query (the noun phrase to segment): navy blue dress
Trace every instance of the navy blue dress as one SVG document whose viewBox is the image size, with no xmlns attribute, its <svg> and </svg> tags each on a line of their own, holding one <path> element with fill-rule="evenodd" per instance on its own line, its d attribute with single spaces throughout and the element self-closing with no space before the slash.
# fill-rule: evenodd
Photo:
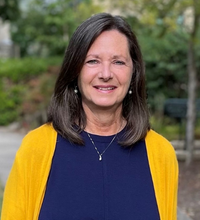
<svg viewBox="0 0 200 220">
<path fill-rule="evenodd" d="M 82 136 L 85 142 L 85 146 L 72 145 L 69 141 L 58 135 L 56 146 L 43 203 L 40 211 L 39 220 L 160 220 L 156 199 L 146 151 L 145 141 L 140 141 L 134 145 L 132 149 L 124 148 L 117 143 L 124 131 L 121 131 L 111 145 L 103 155 L 102 161 L 99 161 L 99 157 L 86 132 L 82 132 Z M 99 151 L 102 152 L 108 145 L 114 136 L 100 136 L 90 134 Z"/>
</svg>

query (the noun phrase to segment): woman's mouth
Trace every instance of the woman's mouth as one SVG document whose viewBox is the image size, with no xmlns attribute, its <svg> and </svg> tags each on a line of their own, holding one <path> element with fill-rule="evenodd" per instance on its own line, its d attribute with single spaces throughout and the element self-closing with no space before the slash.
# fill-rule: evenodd
<svg viewBox="0 0 200 220">
<path fill-rule="evenodd" d="M 106 86 L 108 87 L 102 86 L 94 86 L 94 88 L 95 88 L 102 91 L 110 91 L 115 89 L 117 87 L 113 86 Z"/>
</svg>

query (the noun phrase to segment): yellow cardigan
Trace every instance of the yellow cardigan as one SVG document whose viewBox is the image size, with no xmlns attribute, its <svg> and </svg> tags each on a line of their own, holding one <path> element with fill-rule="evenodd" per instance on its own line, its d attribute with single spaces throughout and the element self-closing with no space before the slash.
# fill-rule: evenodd
<svg viewBox="0 0 200 220">
<path fill-rule="evenodd" d="M 30 132 L 25 137 L 22 142 L 22 144 L 18 151 L 5 188 L 2 210 L 1 220 L 38 220 L 40 210 L 43 200 L 45 192 L 47 180 L 51 166 L 52 159 L 56 145 L 57 133 L 51 125 L 46 124 Z M 156 197 L 161 220 L 176 220 L 177 202 L 178 174 L 178 165 L 174 149 L 166 139 L 152 130 L 150 130 L 145 139 L 152 178 L 153 180 Z"/>
</svg>

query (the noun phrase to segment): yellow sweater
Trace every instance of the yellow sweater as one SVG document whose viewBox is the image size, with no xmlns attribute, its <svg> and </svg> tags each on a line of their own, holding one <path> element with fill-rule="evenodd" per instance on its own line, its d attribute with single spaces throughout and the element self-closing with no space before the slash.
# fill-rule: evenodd
<svg viewBox="0 0 200 220">
<path fill-rule="evenodd" d="M 5 188 L 1 220 L 38 220 L 38 217 L 45 193 L 46 185 L 56 144 L 57 133 L 51 125 L 46 124 L 32 131 L 24 138 L 21 146 L 18 151 Z M 166 139 L 152 130 L 150 130 L 145 139 L 152 178 L 153 180 L 156 197 L 161 220 L 176 220 L 177 202 L 178 174 L 178 165 L 174 149 Z"/>
</svg>

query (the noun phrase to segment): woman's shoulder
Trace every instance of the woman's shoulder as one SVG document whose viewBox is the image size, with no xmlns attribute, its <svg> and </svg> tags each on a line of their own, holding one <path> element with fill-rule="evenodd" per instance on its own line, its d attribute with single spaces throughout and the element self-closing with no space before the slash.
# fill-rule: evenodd
<svg viewBox="0 0 200 220">
<path fill-rule="evenodd" d="M 40 127 L 36 128 L 33 130 L 29 131 L 25 137 L 24 136 L 24 140 L 37 139 L 38 139 L 42 140 L 55 135 L 57 134 L 52 125 L 53 124 L 46 124 L 48 123 L 41 125 Z"/>
<path fill-rule="evenodd" d="M 156 155 L 155 153 L 160 156 L 163 157 L 163 156 L 168 157 L 175 156 L 175 150 L 171 143 L 163 136 L 155 131 L 151 129 L 150 129 L 147 134 L 145 140 L 147 148 L 150 151 L 154 152 L 155 156 Z"/>
<path fill-rule="evenodd" d="M 27 133 L 23 139 L 20 147 L 18 151 L 18 154 L 25 154 L 25 155 L 35 153 L 39 154 L 43 154 L 48 152 L 49 151 L 54 150 L 57 137 L 57 132 L 56 132 L 51 124 L 45 124 Z"/>
</svg>

